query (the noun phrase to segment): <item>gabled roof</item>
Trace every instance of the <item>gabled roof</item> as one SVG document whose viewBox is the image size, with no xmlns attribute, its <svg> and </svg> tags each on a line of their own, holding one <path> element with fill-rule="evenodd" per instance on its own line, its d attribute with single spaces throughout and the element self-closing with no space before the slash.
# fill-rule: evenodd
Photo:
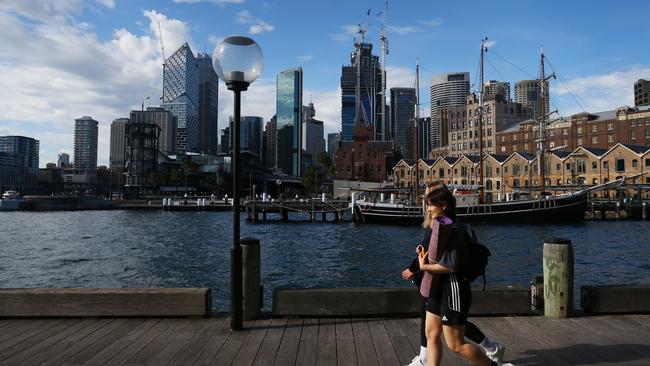
<svg viewBox="0 0 650 366">
<path fill-rule="evenodd" d="M 536 159 L 536 155 L 534 154 L 523 152 L 516 152 L 520 155 L 526 159 L 530 161 L 534 160 Z"/>
<path fill-rule="evenodd" d="M 486 157 L 489 156 L 493 157 L 496 160 L 501 163 L 508 159 L 509 155 L 495 154 L 489 153 L 491 154 L 487 154 Z"/>
<path fill-rule="evenodd" d="M 650 150 L 650 147 L 646 146 L 635 145 L 625 144 L 620 144 L 623 146 L 629 149 L 638 154 L 643 154 Z"/>
<path fill-rule="evenodd" d="M 467 158 L 472 162 L 475 163 L 479 163 L 480 161 L 480 157 L 477 155 L 463 155 Z"/>
<path fill-rule="evenodd" d="M 559 150 L 557 151 L 553 151 L 550 153 L 561 159 L 564 159 L 568 157 L 571 153 L 571 152 L 563 150 Z"/>
<path fill-rule="evenodd" d="M 398 165 L 403 162 L 408 165 L 411 166 L 413 166 L 415 164 L 415 160 L 411 159 L 402 159 L 395 165 Z"/>
<path fill-rule="evenodd" d="M 451 156 L 447 156 L 443 158 L 445 159 L 444 160 L 451 165 L 455 164 L 455 162 L 460 158 Z"/>
<path fill-rule="evenodd" d="M 420 159 L 428 165 L 431 166 L 438 160 L 436 159 Z"/>
<path fill-rule="evenodd" d="M 582 146 L 580 147 L 586 150 L 592 154 L 598 157 L 600 157 L 604 155 L 609 149 L 598 148 L 592 147 L 588 147 Z"/>
</svg>

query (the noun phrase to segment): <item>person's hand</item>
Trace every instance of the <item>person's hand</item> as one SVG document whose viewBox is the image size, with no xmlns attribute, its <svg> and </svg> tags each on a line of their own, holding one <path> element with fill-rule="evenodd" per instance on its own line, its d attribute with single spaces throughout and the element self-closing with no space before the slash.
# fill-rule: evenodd
<svg viewBox="0 0 650 366">
<path fill-rule="evenodd" d="M 414 273 L 410 271 L 411 270 L 407 268 L 402 272 L 402 276 L 403 280 L 409 280 L 414 274 Z"/>
<path fill-rule="evenodd" d="M 418 256 L 418 260 L 420 269 L 422 269 L 425 264 L 427 264 L 428 252 L 424 252 L 423 254 Z"/>
</svg>

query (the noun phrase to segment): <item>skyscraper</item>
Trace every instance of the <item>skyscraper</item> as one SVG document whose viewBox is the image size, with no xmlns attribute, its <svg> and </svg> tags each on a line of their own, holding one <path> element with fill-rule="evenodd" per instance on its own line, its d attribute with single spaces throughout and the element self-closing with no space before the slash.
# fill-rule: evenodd
<svg viewBox="0 0 650 366">
<path fill-rule="evenodd" d="M 391 134 L 394 138 L 396 148 L 400 150 L 403 157 L 411 159 L 415 158 L 415 152 L 409 142 L 408 135 L 409 127 L 414 125 L 416 96 L 415 93 L 415 88 L 390 88 L 390 96 L 391 126 L 393 130 Z"/>
<path fill-rule="evenodd" d="M 38 186 L 39 154 L 39 141 L 30 137 L 18 136 L 0 136 L 0 191 L 15 190 L 23 194 L 29 194 L 36 193 Z"/>
<path fill-rule="evenodd" d="M 302 97 L 303 75 L 302 68 L 298 67 L 282 71 L 277 77 L 276 86 L 277 150 L 277 166 L 286 174 L 299 177 L 301 174 L 302 136 Z"/>
<path fill-rule="evenodd" d="M 185 43 L 165 61 L 163 76 L 163 108 L 173 113 L 178 119 L 177 137 L 176 141 L 178 150 L 183 151 L 197 151 L 199 142 L 198 131 L 199 68 L 199 65 L 188 44 Z"/>
<path fill-rule="evenodd" d="M 327 136 L 327 150 L 331 160 L 333 162 L 335 161 L 336 153 L 336 151 L 341 140 L 341 134 L 339 133 L 329 133 Z"/>
<path fill-rule="evenodd" d="M 157 147 L 160 152 L 167 155 L 176 153 L 177 122 L 178 118 L 171 112 L 159 107 L 148 107 L 146 111 L 130 111 L 131 122 L 138 123 L 154 123 L 159 127 L 160 133 L 157 141 Z"/>
<path fill-rule="evenodd" d="M 147 118 L 157 112 L 139 111 L 131 111 L 129 121 L 126 126 L 125 150 L 126 170 L 126 185 L 137 192 L 143 188 L 151 185 L 150 178 L 150 173 L 157 171 L 158 165 L 158 140 L 160 133 L 160 128 L 153 118 Z"/>
<path fill-rule="evenodd" d="M 441 129 L 440 122 L 438 118 L 438 114 L 440 110 L 451 107 L 465 104 L 467 96 L 470 90 L 470 76 L 469 72 L 458 72 L 454 73 L 447 73 L 432 77 L 431 94 L 431 119 L 429 139 L 428 144 L 429 150 L 440 147 L 440 137 Z"/>
<path fill-rule="evenodd" d="M 499 96 L 506 102 L 511 102 L 511 90 L 510 92 L 511 87 L 509 82 L 502 82 L 495 80 L 484 81 L 483 90 L 485 96 L 493 95 L 495 96 Z"/>
<path fill-rule="evenodd" d="M 541 86 L 539 80 L 522 80 L 515 83 L 515 101 L 523 105 L 524 107 L 529 108 L 533 111 L 533 119 L 537 119 L 549 113 L 549 85 L 548 81 L 545 81 L 544 105 L 540 110 L 541 94 Z"/>
<path fill-rule="evenodd" d="M 356 119 L 362 120 L 364 124 L 372 125 L 374 134 L 373 139 L 379 141 L 387 140 L 390 138 L 385 134 L 384 119 L 381 113 L 381 103 L 382 71 L 378 56 L 372 54 L 372 43 L 357 43 L 358 48 L 351 55 L 351 65 L 342 67 L 341 84 L 341 95 L 342 141 L 353 141 Z M 360 108 L 357 108 L 356 98 L 357 82 L 359 86 L 359 92 Z"/>
<path fill-rule="evenodd" d="M 65 153 L 61 153 L 58 155 L 58 159 L 57 166 L 60 168 L 69 167 L 70 165 L 70 158 L 69 154 Z"/>
<path fill-rule="evenodd" d="M 645 106 L 650 106 L 650 80 L 640 79 L 634 83 L 634 99 L 636 107 Z"/>
<path fill-rule="evenodd" d="M 266 126 L 265 135 L 266 139 L 265 144 L 265 152 L 264 156 L 265 166 L 268 168 L 272 168 L 276 167 L 277 163 L 277 125 L 276 116 L 274 115 L 271 120 L 267 122 Z"/>
<path fill-rule="evenodd" d="M 76 173 L 84 176 L 83 180 L 88 189 L 96 183 L 97 156 L 98 138 L 98 122 L 89 116 L 84 116 L 75 120 L 74 145 L 74 168 Z"/>
<path fill-rule="evenodd" d="M 305 153 L 311 155 L 312 161 L 316 161 L 316 155 L 321 152 L 325 151 L 324 128 L 323 121 L 315 119 L 315 110 L 313 102 L 303 108 L 304 117 L 303 128 L 303 140 L 302 144 Z"/>
<path fill-rule="evenodd" d="M 262 146 L 263 122 L 263 118 L 256 116 L 240 116 L 240 151 L 249 153 L 255 155 L 258 159 L 262 160 Z M 233 118 L 231 116 L 229 123 L 229 131 L 232 131 Z M 230 141 L 229 146 L 232 146 L 232 141 Z"/>
<path fill-rule="evenodd" d="M 111 169 L 118 168 L 123 168 L 125 164 L 125 151 L 126 129 L 126 125 L 130 120 L 127 118 L 118 118 L 111 123 L 110 146 L 110 150 L 109 165 Z"/>
<path fill-rule="evenodd" d="M 213 154 L 217 154 L 218 138 L 218 77 L 213 67 L 211 57 L 206 54 L 199 53 L 197 59 L 199 66 L 200 79 L 199 82 L 199 101 L 198 106 L 199 110 L 198 119 L 198 137 L 199 151 L 204 153 Z"/>
</svg>

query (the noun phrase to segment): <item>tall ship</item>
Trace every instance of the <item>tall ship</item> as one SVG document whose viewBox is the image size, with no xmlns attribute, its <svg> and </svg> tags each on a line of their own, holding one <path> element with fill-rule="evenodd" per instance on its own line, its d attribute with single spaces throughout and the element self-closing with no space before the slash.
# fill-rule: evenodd
<svg viewBox="0 0 650 366">
<path fill-rule="evenodd" d="M 548 115 L 541 113 L 538 119 L 537 159 L 540 184 L 535 195 L 531 194 L 528 198 L 493 202 L 485 202 L 483 188 L 483 145 L 483 134 L 479 132 L 479 156 L 478 161 L 479 179 L 477 185 L 449 186 L 457 200 L 457 215 L 461 220 L 469 222 L 510 222 L 541 223 L 553 221 L 566 222 L 584 220 L 589 194 L 622 184 L 628 179 L 636 177 L 624 178 L 568 193 L 553 195 L 545 190 L 544 163 L 546 152 L 546 128 Z M 355 216 L 362 222 L 373 223 L 385 223 L 398 225 L 422 223 L 425 211 L 419 178 L 419 156 L 416 156 L 415 172 L 416 182 L 414 189 L 406 192 L 402 189 L 384 190 L 367 190 L 354 192 L 352 196 L 351 207 Z M 483 60 L 486 50 L 486 38 L 481 41 L 480 74 L 481 85 L 478 130 L 483 132 L 483 114 L 484 110 L 483 91 Z M 542 91 L 539 101 L 543 107 L 545 101 L 547 81 L 555 77 L 554 73 L 549 76 L 544 75 L 544 54 L 542 50 L 541 54 L 539 83 Z M 416 70 L 416 100 L 419 100 L 419 64 Z M 418 101 L 416 101 L 416 109 L 415 130 L 417 135 L 417 127 Z M 386 194 L 390 194 L 390 199 L 386 199 Z"/>
</svg>

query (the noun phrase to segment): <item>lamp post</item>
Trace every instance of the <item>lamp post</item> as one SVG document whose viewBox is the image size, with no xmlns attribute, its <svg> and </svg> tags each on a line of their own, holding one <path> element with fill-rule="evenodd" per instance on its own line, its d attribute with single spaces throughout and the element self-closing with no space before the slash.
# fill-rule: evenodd
<svg viewBox="0 0 650 366">
<path fill-rule="evenodd" d="M 239 130 L 241 118 L 241 92 L 247 90 L 248 86 L 260 76 L 263 68 L 263 57 L 261 49 L 255 41 L 247 37 L 234 35 L 227 37 L 216 46 L 213 52 L 213 66 L 219 77 L 234 94 L 234 117 L 232 135 L 233 146 L 232 151 L 233 199 L 233 246 L 231 250 L 231 330 L 241 330 L 243 314 L 242 303 L 242 250 L 240 244 L 240 208 L 239 193 L 241 168 L 240 153 L 240 134 Z"/>
</svg>

